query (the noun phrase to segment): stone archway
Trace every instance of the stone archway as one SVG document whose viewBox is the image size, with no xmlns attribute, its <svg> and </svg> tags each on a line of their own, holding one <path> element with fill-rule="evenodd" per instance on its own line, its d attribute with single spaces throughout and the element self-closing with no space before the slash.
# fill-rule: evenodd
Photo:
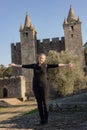
<svg viewBox="0 0 87 130">
<path fill-rule="evenodd" d="M 3 90 L 3 98 L 7 98 L 8 96 L 8 91 L 5 87 Z"/>
</svg>

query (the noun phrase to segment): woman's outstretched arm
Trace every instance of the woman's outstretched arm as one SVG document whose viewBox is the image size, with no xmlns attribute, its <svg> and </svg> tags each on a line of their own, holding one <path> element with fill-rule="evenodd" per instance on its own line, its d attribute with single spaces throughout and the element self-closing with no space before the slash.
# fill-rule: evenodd
<svg viewBox="0 0 87 130">
<path fill-rule="evenodd" d="M 29 68 L 27 69 L 31 68 L 29 69 L 34 69 L 35 65 L 36 64 L 30 64 L 24 65 L 20 65 L 13 63 L 9 64 L 9 67 L 13 67 L 12 66 L 14 67 L 23 68 Z"/>
<path fill-rule="evenodd" d="M 13 67 L 11 66 L 21 68 L 22 66 L 23 65 L 14 64 L 16 63 L 12 63 L 7 66 L 11 67 Z"/>
<path fill-rule="evenodd" d="M 68 67 L 72 68 L 73 66 L 73 64 L 71 63 L 67 64 L 63 64 L 59 63 L 61 64 L 47 64 L 47 68 L 51 68 L 62 67 Z"/>
<path fill-rule="evenodd" d="M 68 67 L 72 68 L 73 66 L 73 64 L 71 63 L 65 64 L 61 64 L 61 63 L 57 65 L 60 67 Z"/>
</svg>

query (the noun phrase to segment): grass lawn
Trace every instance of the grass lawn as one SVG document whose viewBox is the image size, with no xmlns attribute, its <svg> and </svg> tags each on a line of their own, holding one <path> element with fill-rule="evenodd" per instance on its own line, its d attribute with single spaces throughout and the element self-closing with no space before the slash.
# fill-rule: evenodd
<svg viewBox="0 0 87 130">
<path fill-rule="evenodd" d="M 39 110 L 36 108 L 30 111 L 25 113 L 24 115 L 27 115 L 32 114 L 37 112 Z"/>
<path fill-rule="evenodd" d="M 4 107 L 0 107 L 0 110 L 4 109 L 2 108 Z"/>
</svg>

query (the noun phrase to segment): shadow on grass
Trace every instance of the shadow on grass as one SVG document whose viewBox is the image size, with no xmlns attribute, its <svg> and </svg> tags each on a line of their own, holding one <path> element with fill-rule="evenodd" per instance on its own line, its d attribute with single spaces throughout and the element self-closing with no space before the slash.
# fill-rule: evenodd
<svg viewBox="0 0 87 130">
<path fill-rule="evenodd" d="M 38 109 L 37 108 L 28 112 L 24 113 L 24 115 L 34 114 L 34 113 L 38 112 Z"/>
</svg>

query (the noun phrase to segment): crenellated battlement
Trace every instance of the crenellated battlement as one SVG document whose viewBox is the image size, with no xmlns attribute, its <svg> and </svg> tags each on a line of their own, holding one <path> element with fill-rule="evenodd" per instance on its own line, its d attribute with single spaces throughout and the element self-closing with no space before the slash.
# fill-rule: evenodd
<svg viewBox="0 0 87 130">
<path fill-rule="evenodd" d="M 43 40 L 38 39 L 39 42 L 42 43 L 49 43 L 53 42 L 51 43 L 62 41 L 64 41 L 64 37 L 58 38 L 60 37 L 56 37 L 54 38 L 50 39 L 52 38 L 41 39 Z"/>
<path fill-rule="evenodd" d="M 41 39 L 37 40 L 37 54 L 43 53 L 48 54 L 48 53 L 50 50 L 54 50 L 59 52 L 63 50 L 65 50 L 65 38 L 64 37 L 58 38 L 60 37 L 56 37 L 51 39 L 50 38 L 39 40 Z M 12 60 L 12 62 L 14 62 L 18 64 L 22 63 L 21 62 L 21 43 L 19 42 L 15 43 L 12 43 L 11 46 Z"/>
<path fill-rule="evenodd" d="M 50 50 L 55 50 L 59 52 L 62 50 L 65 50 L 65 41 L 64 37 L 60 37 L 62 38 L 60 40 L 59 37 L 55 37 L 57 38 L 48 39 L 50 38 L 46 39 L 42 39 L 42 42 L 41 40 L 37 40 L 37 44 L 38 54 L 41 53 L 42 50 L 42 52 L 47 54 L 49 51 Z"/>
<path fill-rule="evenodd" d="M 19 49 L 20 47 L 20 42 L 16 42 L 18 43 L 11 43 L 11 48 L 15 50 Z"/>
</svg>

